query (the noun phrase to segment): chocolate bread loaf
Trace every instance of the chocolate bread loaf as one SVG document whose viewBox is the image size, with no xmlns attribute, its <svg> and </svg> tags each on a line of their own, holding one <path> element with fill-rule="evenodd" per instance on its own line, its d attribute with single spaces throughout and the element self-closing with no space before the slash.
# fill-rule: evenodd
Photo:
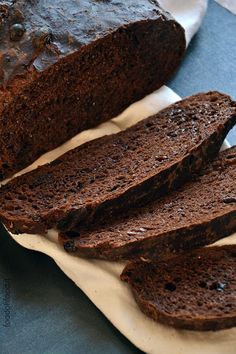
<svg viewBox="0 0 236 354">
<path fill-rule="evenodd" d="M 176 252 L 180 252 L 210 244 L 219 239 L 236 232 L 236 146 L 221 153 L 219 157 L 190 182 L 186 183 L 183 187 L 156 201 L 143 208 L 137 208 L 117 217 L 99 224 L 88 229 L 79 228 L 76 235 L 76 230 L 67 234 L 60 234 L 59 240 L 67 251 L 73 252 L 86 257 L 114 260 L 136 258 L 141 256 L 152 257 L 167 257 Z"/>
<path fill-rule="evenodd" d="M 106 220 L 113 214 L 117 214 L 133 206 L 145 203 L 174 188 L 188 179 L 193 172 L 200 169 L 206 161 L 216 156 L 227 133 L 236 121 L 236 103 L 231 100 L 229 96 L 215 92 L 196 95 L 174 104 L 155 115 L 144 120 L 122 132 L 91 141 L 65 154 L 50 164 L 42 166 L 31 172 L 16 178 L 0 189 L 0 219 L 12 233 L 43 233 L 53 226 L 64 231 L 72 230 L 79 225 L 83 225 L 100 220 Z"/>
<path fill-rule="evenodd" d="M 81 131 L 94 126 L 118 114 L 130 104 L 157 89 L 168 79 L 178 66 L 185 50 L 185 37 L 183 28 L 167 13 L 160 8 L 156 0 L 128 0 L 124 1 L 106 0 L 45 0 L 37 1 L 15 0 L 2 0 L 0 4 L 0 132 L 1 136 L 0 149 L 0 179 L 6 178 L 29 164 L 45 152 L 56 147 Z"/>
<path fill-rule="evenodd" d="M 177 256 L 168 261 L 153 261 L 149 263 L 141 261 L 130 263 L 124 270 L 120 278 L 130 284 L 133 294 L 141 310 L 150 317 L 159 322 L 168 325 L 183 329 L 203 331 L 212 331 L 224 329 L 236 326 L 236 245 L 229 245 L 220 247 L 211 247 L 192 251 L 185 254 Z"/>
</svg>

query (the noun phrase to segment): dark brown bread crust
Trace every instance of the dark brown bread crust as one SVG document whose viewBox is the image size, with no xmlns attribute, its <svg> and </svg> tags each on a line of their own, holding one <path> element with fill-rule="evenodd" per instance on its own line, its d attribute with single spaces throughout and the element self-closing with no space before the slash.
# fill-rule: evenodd
<svg viewBox="0 0 236 354">
<path fill-rule="evenodd" d="M 229 328 L 236 326 L 236 245 L 230 245 L 229 246 L 213 247 L 197 250 L 175 257 L 168 261 L 154 261 L 150 263 L 142 261 L 131 263 L 125 268 L 121 276 L 122 280 L 128 282 L 131 287 L 134 296 L 141 310 L 150 317 L 159 322 L 182 329 L 204 331 L 214 331 Z"/>
<path fill-rule="evenodd" d="M 107 220 L 89 229 L 78 229 L 79 233 L 60 234 L 59 240 L 68 252 L 76 252 L 80 256 L 112 260 L 136 258 L 142 256 L 149 257 L 155 255 L 155 257 L 167 257 L 176 252 L 180 252 L 207 245 L 236 231 L 236 146 L 221 153 L 217 159 L 190 182 L 181 188 L 157 201 L 151 203 L 144 208 L 138 208 L 122 214 L 112 220 Z"/>
<path fill-rule="evenodd" d="M 0 2 L 0 132 L 1 136 L 0 151 L 0 179 L 4 179 L 32 162 L 43 153 L 56 147 L 81 131 L 117 115 L 130 104 L 155 90 L 168 80 L 179 64 L 185 50 L 185 37 L 183 28 L 167 13 L 160 8 L 155 0 L 128 0 L 124 1 L 106 0 L 44 0 L 38 1 L 14 0 Z"/>
<path fill-rule="evenodd" d="M 149 201 L 177 186 L 189 178 L 192 172 L 200 169 L 207 159 L 211 160 L 217 154 L 228 131 L 236 122 L 236 103 L 232 101 L 229 96 L 214 92 L 199 94 L 172 105 L 156 115 L 142 121 L 125 131 L 91 141 L 76 149 L 72 150 L 50 164 L 41 167 L 10 182 L 0 190 L 0 218 L 13 233 L 41 233 L 52 227 L 56 227 L 60 230 L 69 231 L 79 224 L 89 224 L 94 221 L 107 219 L 112 215 L 136 205 L 140 205 Z"/>
</svg>

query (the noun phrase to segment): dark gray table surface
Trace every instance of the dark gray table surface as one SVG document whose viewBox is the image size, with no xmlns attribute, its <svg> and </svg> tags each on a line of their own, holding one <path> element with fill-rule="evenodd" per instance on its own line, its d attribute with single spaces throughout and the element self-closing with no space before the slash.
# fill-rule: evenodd
<svg viewBox="0 0 236 354">
<path fill-rule="evenodd" d="M 108 353 L 136 353 L 140 352 L 122 336 L 106 319 L 86 297 L 58 268 L 52 260 L 42 254 L 26 250 L 14 243 L 0 225 L 0 354 L 43 354 Z M 201 91 L 216 89 L 231 94 L 236 100 L 236 17 L 212 1 L 210 1 L 208 12 L 201 29 L 192 42 L 180 69 L 168 85 L 183 97 Z M 10 327 L 4 327 L 4 319 L 6 308 L 10 310 L 10 322 L 6 323 Z M 232 144 L 236 144 L 236 130 L 229 135 L 228 139 Z"/>
</svg>

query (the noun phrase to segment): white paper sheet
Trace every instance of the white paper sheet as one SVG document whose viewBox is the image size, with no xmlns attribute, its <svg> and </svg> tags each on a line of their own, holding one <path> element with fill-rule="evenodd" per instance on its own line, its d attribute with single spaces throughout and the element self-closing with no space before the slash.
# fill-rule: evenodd
<svg viewBox="0 0 236 354">
<path fill-rule="evenodd" d="M 234 14 L 236 15 L 236 0 L 214 0 L 218 3 L 230 11 Z"/>
<path fill-rule="evenodd" d="M 51 231 L 47 239 L 39 235 L 11 235 L 15 240 L 24 247 L 44 253 L 54 259 L 57 264 L 66 275 L 73 280 L 90 299 L 96 305 L 121 333 L 122 333 L 135 345 L 146 353 L 155 354 L 236 354 L 236 328 L 214 332 L 195 332 L 179 330 L 159 324 L 150 319 L 140 311 L 135 301 L 127 284 L 120 281 L 119 276 L 125 265 L 121 263 L 114 263 L 96 260 L 92 261 L 87 260 L 65 253 L 63 249 L 57 244 L 57 234 Z M 234 235 L 218 242 L 218 244 L 236 244 L 236 233 Z"/>
<path fill-rule="evenodd" d="M 185 32 L 187 44 L 189 43 L 193 36 L 198 30 L 204 16 L 207 8 L 208 0 L 158 0 L 161 6 L 172 14 L 179 23 L 185 28 Z"/>
<path fill-rule="evenodd" d="M 62 247 L 58 245 L 56 233 L 51 230 L 47 238 L 40 235 L 12 235 L 16 242 L 26 248 L 42 252 L 53 258 L 63 272 L 79 286 L 91 300 L 104 314 L 128 339 L 145 352 L 149 353 L 164 354 L 236 354 L 236 329 L 227 330 L 214 333 L 200 333 L 185 331 L 179 331 L 156 323 L 141 313 L 135 302 L 127 285 L 119 280 L 119 276 L 124 266 L 122 263 L 113 263 L 94 260 L 87 260 L 65 253 Z M 162 88 L 143 100 L 134 104 L 118 117 L 108 122 L 80 134 L 59 148 L 45 155 L 24 171 L 33 169 L 39 165 L 50 161 L 65 152 L 87 141 L 103 135 L 117 132 L 158 111 L 180 99 L 173 91 L 164 86 Z M 185 28 L 188 42 L 199 27 L 206 8 L 207 1 L 203 0 L 162 0 L 161 2 L 182 24 Z M 227 243 L 236 243 L 236 235 L 226 239 Z"/>
</svg>

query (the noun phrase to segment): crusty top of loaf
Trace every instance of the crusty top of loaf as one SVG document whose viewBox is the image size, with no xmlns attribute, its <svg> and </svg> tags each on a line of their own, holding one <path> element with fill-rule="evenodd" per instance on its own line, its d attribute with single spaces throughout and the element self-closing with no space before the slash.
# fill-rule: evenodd
<svg viewBox="0 0 236 354">
<path fill-rule="evenodd" d="M 40 72 L 54 64 L 61 58 L 76 51 L 82 47 L 120 28 L 137 21 L 154 20 L 158 19 L 163 22 L 167 20 L 172 20 L 171 16 L 160 9 L 156 0 L 128 0 L 124 1 L 110 0 L 37 0 L 30 1 L 25 0 L 3 0 L 0 5 L 0 83 L 5 85 L 11 79 L 17 75 L 23 73 L 30 68 Z"/>
</svg>

